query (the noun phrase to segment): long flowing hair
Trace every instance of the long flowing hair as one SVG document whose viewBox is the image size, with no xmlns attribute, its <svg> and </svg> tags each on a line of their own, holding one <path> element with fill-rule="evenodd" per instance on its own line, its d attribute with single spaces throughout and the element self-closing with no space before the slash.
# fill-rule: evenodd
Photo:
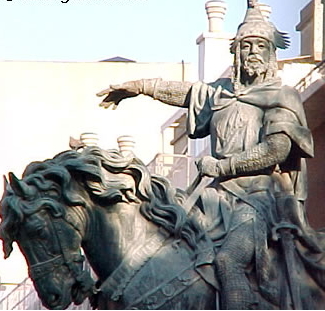
<svg viewBox="0 0 325 311">
<path fill-rule="evenodd" d="M 19 227 L 26 217 L 43 208 L 48 209 L 56 217 L 64 216 L 66 206 L 71 207 L 79 206 L 85 208 L 89 208 L 96 202 L 101 205 L 111 205 L 121 201 L 128 202 L 139 202 L 140 212 L 144 217 L 165 229 L 176 238 L 184 238 L 193 249 L 197 245 L 198 239 L 202 238 L 202 229 L 194 219 L 189 219 L 181 205 L 185 199 L 185 195 L 180 190 L 175 190 L 165 178 L 160 176 L 151 176 L 146 166 L 137 157 L 125 158 L 117 150 L 103 150 L 97 147 L 89 147 L 80 152 L 71 150 L 60 153 L 53 158 L 42 162 L 33 162 L 26 167 L 22 180 L 27 186 L 31 186 L 39 193 L 27 199 L 16 195 L 9 184 L 1 202 L 0 214 L 2 219 L 0 227 L 0 236 L 4 243 L 5 256 L 8 257 L 12 250 L 12 244 L 17 238 L 19 231 Z M 106 175 L 107 171 L 114 174 L 125 174 L 131 176 L 135 182 L 135 189 L 130 188 L 128 184 L 116 178 L 107 179 Z M 60 199 L 46 195 L 54 190 L 59 193 Z"/>
</svg>

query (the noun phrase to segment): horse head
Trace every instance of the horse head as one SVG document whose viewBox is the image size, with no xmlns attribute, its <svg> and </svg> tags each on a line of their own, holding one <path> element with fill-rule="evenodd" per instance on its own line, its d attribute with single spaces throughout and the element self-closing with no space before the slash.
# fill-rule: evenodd
<svg viewBox="0 0 325 311">
<path fill-rule="evenodd" d="M 49 165 L 45 162 L 35 162 L 28 166 L 21 181 L 13 173 L 9 173 L 9 179 L 2 199 L 0 203 L 2 222 L 0 226 L 0 236 L 3 241 L 5 257 L 9 256 L 12 250 L 12 243 L 16 241 L 26 260 L 29 270 L 29 274 L 44 306 L 51 309 L 66 309 L 71 302 L 78 304 L 83 302 L 85 298 L 93 293 L 94 283 L 89 273 L 83 270 L 83 264 L 84 258 L 81 253 L 81 244 L 84 231 L 84 226 L 76 210 L 82 209 L 85 203 L 78 197 L 69 197 L 70 207 L 66 207 L 68 195 L 63 191 L 62 186 L 68 187 L 70 176 L 66 169 L 56 167 L 49 170 Z"/>
</svg>

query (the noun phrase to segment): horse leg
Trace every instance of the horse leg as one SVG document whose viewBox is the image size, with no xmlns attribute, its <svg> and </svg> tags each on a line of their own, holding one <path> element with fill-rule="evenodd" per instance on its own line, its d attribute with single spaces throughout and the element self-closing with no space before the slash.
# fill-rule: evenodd
<svg viewBox="0 0 325 311">
<path fill-rule="evenodd" d="M 257 298 L 253 291 L 245 274 L 245 270 L 251 262 L 254 254 L 254 224 L 252 219 L 241 224 L 235 229 L 229 233 L 224 243 L 216 256 L 216 270 L 217 276 L 221 284 L 221 309 L 230 309 L 234 310 L 245 309 L 253 309 L 257 302 Z"/>
</svg>

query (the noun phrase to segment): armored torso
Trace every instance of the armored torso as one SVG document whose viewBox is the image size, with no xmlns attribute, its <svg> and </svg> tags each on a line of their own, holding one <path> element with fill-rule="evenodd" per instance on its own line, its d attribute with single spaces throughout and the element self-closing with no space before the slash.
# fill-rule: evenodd
<svg viewBox="0 0 325 311">
<path fill-rule="evenodd" d="M 261 138 L 262 132 L 264 111 L 259 107 L 243 103 L 234 99 L 220 99 L 219 107 L 214 112 L 211 118 L 210 124 L 211 144 L 211 154 L 218 159 L 227 158 L 233 155 L 252 148 L 252 147 L 261 142 Z M 215 110 L 213 106 L 211 110 Z"/>
</svg>

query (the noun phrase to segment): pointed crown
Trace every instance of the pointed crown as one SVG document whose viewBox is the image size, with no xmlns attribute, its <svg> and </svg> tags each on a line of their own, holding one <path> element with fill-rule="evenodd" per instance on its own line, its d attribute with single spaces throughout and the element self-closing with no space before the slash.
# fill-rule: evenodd
<svg viewBox="0 0 325 311">
<path fill-rule="evenodd" d="M 240 41 L 246 37 L 254 36 L 261 37 L 273 43 L 274 47 L 277 48 L 285 49 L 289 46 L 290 42 L 289 38 L 286 33 L 279 32 L 273 24 L 265 19 L 262 14 L 259 8 L 258 0 L 247 0 L 247 10 L 246 15 L 243 22 L 239 25 L 236 36 L 233 41 L 230 49 L 232 53 L 235 53 L 236 47 Z"/>
</svg>

